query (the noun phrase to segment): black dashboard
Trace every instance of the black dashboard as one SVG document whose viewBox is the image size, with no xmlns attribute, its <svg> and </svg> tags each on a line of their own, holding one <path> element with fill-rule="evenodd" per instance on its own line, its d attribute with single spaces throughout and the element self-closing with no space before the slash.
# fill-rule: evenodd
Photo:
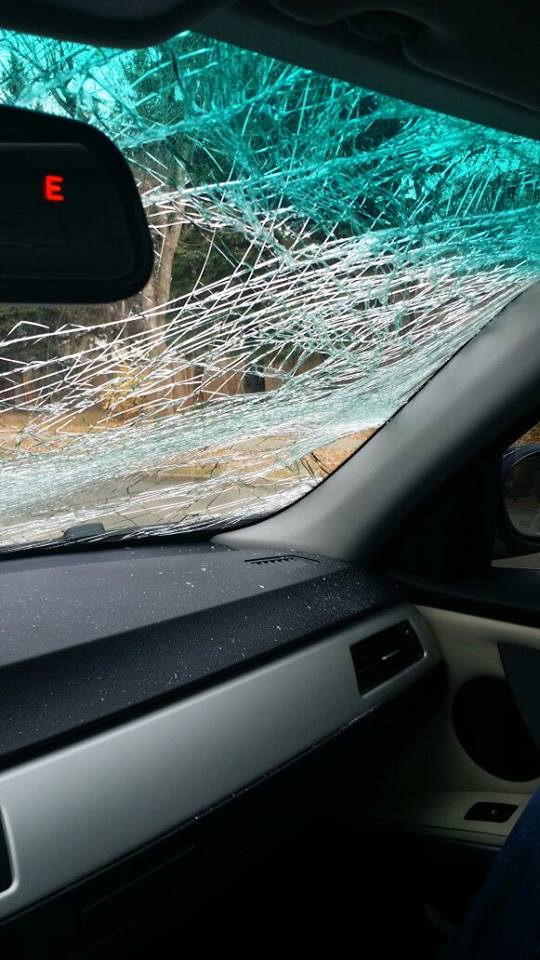
<svg viewBox="0 0 540 960">
<path fill-rule="evenodd" d="M 394 582 L 333 559 L 290 553 L 278 556 L 203 544 L 179 548 L 171 546 L 135 546 L 4 561 L 0 566 L 0 687 L 0 764 L 4 766 L 50 747 L 56 739 L 77 739 L 129 715 L 183 697 L 208 684 L 294 649 L 329 631 L 404 599 L 405 594 Z"/>
<path fill-rule="evenodd" d="M 176 842 L 182 871 L 192 876 L 189 831 L 198 830 L 224 805 L 229 808 L 294 771 L 297 786 L 306 787 L 305 760 L 319 769 L 320 759 L 338 744 L 342 765 L 350 768 L 377 761 L 442 693 L 443 670 L 437 644 L 424 620 L 395 582 L 360 567 L 321 556 L 236 550 L 210 543 L 131 545 L 9 558 L 0 565 L 0 808 L 4 836 L 0 846 L 0 944 L 28 921 L 33 931 L 50 922 L 58 903 L 70 902 L 70 916 L 87 916 L 95 903 L 117 897 L 125 858 L 150 857 L 152 878 L 168 868 Z M 54 956 L 71 956 L 80 945 L 93 942 L 91 931 L 82 937 L 78 920 L 67 947 L 56 946 Z M 360 742 L 351 753 L 350 738 L 360 735 Z M 118 924 L 123 911 L 113 910 Z"/>
</svg>

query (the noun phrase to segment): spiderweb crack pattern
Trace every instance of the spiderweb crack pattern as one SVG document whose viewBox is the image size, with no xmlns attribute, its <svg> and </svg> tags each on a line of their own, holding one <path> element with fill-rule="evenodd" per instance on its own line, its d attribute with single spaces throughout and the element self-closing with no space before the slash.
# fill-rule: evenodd
<svg viewBox="0 0 540 960">
<path fill-rule="evenodd" d="M 95 308 L 0 308 L 0 399 L 1 543 L 19 543 L 59 536 L 65 528 L 83 520 L 100 520 L 133 536 L 211 526 L 277 509 L 304 493 L 405 403 L 434 372 L 540 274 L 539 144 L 419 108 L 189 33 L 148 51 L 118 52 L 7 33 L 0 38 L 0 99 L 5 103 L 63 114 L 91 122 L 111 136 L 129 159 L 141 192 L 155 243 L 156 269 L 147 289 L 127 302 Z M 325 470 L 324 450 L 334 450 Z"/>
</svg>

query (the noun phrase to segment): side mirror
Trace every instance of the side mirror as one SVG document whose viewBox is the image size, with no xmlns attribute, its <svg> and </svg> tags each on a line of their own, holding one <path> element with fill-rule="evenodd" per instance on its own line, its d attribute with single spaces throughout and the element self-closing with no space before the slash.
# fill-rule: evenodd
<svg viewBox="0 0 540 960">
<path fill-rule="evenodd" d="M 540 540 L 540 448 L 535 445 L 526 445 L 521 448 L 517 447 L 507 452 L 503 460 L 503 503 L 507 521 L 513 533 L 519 537 Z"/>
<path fill-rule="evenodd" d="M 149 279 L 153 261 L 152 243 L 142 205 L 131 171 L 121 153 L 106 136 L 88 125 L 73 120 L 0 106 L 0 303 L 99 303 L 123 299 L 139 291 Z"/>
</svg>

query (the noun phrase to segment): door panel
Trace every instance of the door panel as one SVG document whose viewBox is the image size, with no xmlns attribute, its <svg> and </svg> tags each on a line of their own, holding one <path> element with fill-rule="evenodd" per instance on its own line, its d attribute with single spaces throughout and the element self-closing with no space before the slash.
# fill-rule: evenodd
<svg viewBox="0 0 540 960">
<path fill-rule="evenodd" d="M 540 629 L 428 607 L 419 607 L 439 642 L 448 670 L 447 696 L 441 709 L 413 743 L 404 750 L 387 771 L 378 800 L 378 816 L 402 827 L 449 839 L 500 846 L 518 818 L 530 796 L 540 785 L 540 756 L 513 702 L 499 651 L 499 644 L 518 645 L 540 651 Z M 465 813 L 478 801 L 494 807 L 487 815 L 496 814 L 496 805 L 504 802 L 516 808 L 504 822 L 465 819 Z"/>
</svg>

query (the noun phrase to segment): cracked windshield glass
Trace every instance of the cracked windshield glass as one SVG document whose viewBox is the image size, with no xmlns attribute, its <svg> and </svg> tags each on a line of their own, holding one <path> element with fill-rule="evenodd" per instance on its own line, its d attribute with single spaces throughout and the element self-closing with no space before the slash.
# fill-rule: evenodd
<svg viewBox="0 0 540 960">
<path fill-rule="evenodd" d="M 128 536 L 222 527 L 279 509 L 313 488 L 363 444 L 451 356 L 540 274 L 538 143 L 445 116 L 188 32 L 152 49 L 118 52 L 4 32 L 0 37 L 0 100 L 5 104 L 68 116 L 93 124 L 109 135 L 127 157 L 140 191 L 153 236 L 157 264 L 150 283 L 133 299 L 104 306 L 0 306 L 0 543 L 5 546 L 57 539 L 74 524 L 93 523 Z"/>
</svg>

